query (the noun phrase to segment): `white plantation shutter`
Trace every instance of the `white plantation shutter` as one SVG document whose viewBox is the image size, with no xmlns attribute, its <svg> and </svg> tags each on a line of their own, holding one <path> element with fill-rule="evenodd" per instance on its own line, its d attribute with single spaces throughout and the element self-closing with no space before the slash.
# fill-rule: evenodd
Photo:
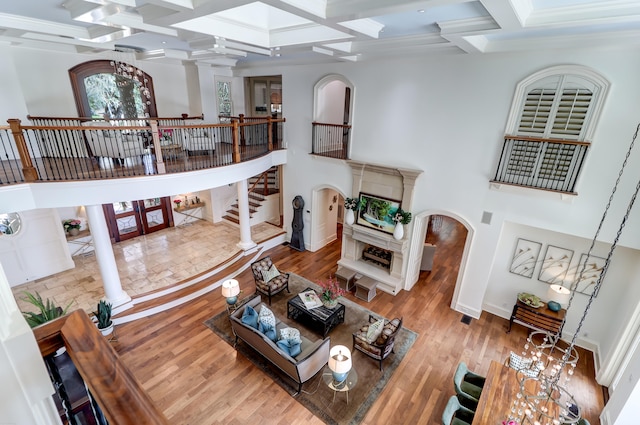
<svg viewBox="0 0 640 425">
<path fill-rule="evenodd" d="M 609 83 L 591 70 L 577 66 L 559 66 L 540 71 L 524 80 L 518 85 L 511 112 L 501 160 L 496 175 L 496 180 L 531 187 L 564 191 L 572 191 L 585 158 L 588 145 L 567 143 L 568 142 L 584 142 L 594 131 L 594 121 L 599 115 Z M 556 140 L 568 141 L 563 143 Z"/>
</svg>

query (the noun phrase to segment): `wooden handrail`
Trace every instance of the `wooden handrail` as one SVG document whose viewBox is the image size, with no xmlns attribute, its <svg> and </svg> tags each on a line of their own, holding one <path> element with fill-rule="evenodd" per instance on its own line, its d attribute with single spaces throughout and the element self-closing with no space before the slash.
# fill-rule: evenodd
<svg viewBox="0 0 640 425">
<path fill-rule="evenodd" d="M 319 125 L 333 127 L 349 128 L 349 129 L 353 126 L 346 124 L 336 124 L 328 123 L 312 122 L 312 125 Z"/>
<path fill-rule="evenodd" d="M 132 373 L 120 359 L 114 350 L 83 310 L 77 310 L 67 315 L 33 329 L 43 357 L 53 354 L 56 350 L 64 346 L 85 383 L 98 403 L 109 423 L 121 425 L 169 425 L 168 421 L 156 406 Z"/>
<path fill-rule="evenodd" d="M 527 136 L 517 136 L 505 135 L 505 139 L 510 140 L 517 140 L 537 142 L 545 143 L 543 142 L 549 143 L 566 144 L 582 146 L 590 146 L 592 143 L 584 141 L 579 141 L 563 139 L 543 138 Z"/>
<path fill-rule="evenodd" d="M 105 120 L 109 121 L 128 120 L 128 121 L 137 120 L 149 120 L 153 119 L 158 120 L 193 120 L 197 119 L 204 120 L 204 114 L 197 116 L 190 116 L 187 114 L 183 114 L 179 117 L 150 117 L 122 118 L 109 118 Z M 101 121 L 106 119 L 103 118 L 87 117 L 68 117 L 46 116 L 37 116 L 27 115 L 27 119 L 32 120 L 71 120 L 88 121 L 97 120 Z"/>
</svg>

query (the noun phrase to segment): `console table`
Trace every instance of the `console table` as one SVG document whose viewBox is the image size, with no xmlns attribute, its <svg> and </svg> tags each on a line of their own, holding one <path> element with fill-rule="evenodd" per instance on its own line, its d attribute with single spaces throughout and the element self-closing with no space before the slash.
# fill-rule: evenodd
<svg viewBox="0 0 640 425">
<path fill-rule="evenodd" d="M 538 308 L 532 307 L 518 300 L 514 306 L 510 319 L 509 326 L 507 333 L 509 333 L 514 322 L 534 330 L 547 331 L 555 335 L 561 333 L 565 320 L 566 310 L 562 309 L 556 312 L 549 309 L 546 304 Z"/>
</svg>

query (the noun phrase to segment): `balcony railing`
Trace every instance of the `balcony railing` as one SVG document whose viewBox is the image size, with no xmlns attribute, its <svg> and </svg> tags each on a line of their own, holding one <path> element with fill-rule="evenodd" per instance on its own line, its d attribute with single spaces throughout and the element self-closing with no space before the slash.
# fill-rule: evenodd
<svg viewBox="0 0 640 425">
<path fill-rule="evenodd" d="M 499 164 L 494 178 L 491 182 L 571 194 L 575 194 L 575 186 L 591 143 L 562 140 L 515 136 L 506 136 Z"/>
<path fill-rule="evenodd" d="M 183 172 L 219 167 L 250 160 L 282 147 L 282 126 L 285 120 L 267 117 L 245 121 L 236 120 L 223 124 L 205 124 L 194 121 L 203 117 L 183 117 L 177 118 L 159 118 L 119 120 L 96 120 L 88 118 L 63 118 L 29 117 L 37 125 L 24 125 L 17 119 L 8 120 L 9 126 L 0 126 L 0 185 L 40 181 L 58 181 L 104 179 Z"/>
<path fill-rule="evenodd" d="M 343 159 L 348 159 L 349 151 L 350 130 L 352 126 L 348 125 L 333 124 L 313 122 L 312 147 L 312 154 L 334 158 Z"/>
</svg>

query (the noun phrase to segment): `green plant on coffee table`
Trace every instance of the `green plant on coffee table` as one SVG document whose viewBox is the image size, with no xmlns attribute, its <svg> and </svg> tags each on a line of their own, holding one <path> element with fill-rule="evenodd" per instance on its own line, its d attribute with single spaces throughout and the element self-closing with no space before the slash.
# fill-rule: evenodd
<svg viewBox="0 0 640 425">
<path fill-rule="evenodd" d="M 33 294 L 29 292 L 24 292 L 25 297 L 21 298 L 24 301 L 33 305 L 38 308 L 39 312 L 36 313 L 32 312 L 22 312 L 22 313 L 30 327 L 33 328 L 42 324 L 63 316 L 67 314 L 68 309 L 72 306 L 73 301 L 64 309 L 58 306 L 52 301 L 49 299 L 43 302 L 41 295 L 37 292 Z"/>
<path fill-rule="evenodd" d="M 109 327 L 112 323 L 111 317 L 112 309 L 112 304 L 108 303 L 104 300 L 100 300 L 97 306 L 97 311 L 95 314 L 97 321 L 97 327 L 100 329 L 104 329 Z"/>
</svg>

